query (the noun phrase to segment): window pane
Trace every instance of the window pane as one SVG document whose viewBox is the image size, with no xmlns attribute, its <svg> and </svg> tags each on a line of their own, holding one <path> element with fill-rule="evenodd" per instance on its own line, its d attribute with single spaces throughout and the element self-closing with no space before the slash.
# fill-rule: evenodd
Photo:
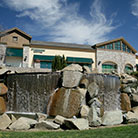
<svg viewBox="0 0 138 138">
<path fill-rule="evenodd" d="M 120 41 L 116 42 L 115 43 L 115 50 L 121 50 L 121 45 Z"/>
<path fill-rule="evenodd" d="M 113 49 L 113 44 L 108 44 L 107 47 L 107 49 Z"/>
</svg>

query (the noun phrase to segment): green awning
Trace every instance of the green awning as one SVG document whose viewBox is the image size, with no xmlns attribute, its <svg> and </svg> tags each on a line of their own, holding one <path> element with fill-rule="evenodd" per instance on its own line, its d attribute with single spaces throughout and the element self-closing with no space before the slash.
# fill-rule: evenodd
<svg viewBox="0 0 138 138">
<path fill-rule="evenodd" d="M 92 64 L 93 62 L 94 61 L 90 58 L 86 58 L 74 57 L 67 57 L 67 62 L 70 63 L 81 63 Z"/>
<path fill-rule="evenodd" d="M 6 51 L 6 56 L 10 56 L 19 57 L 23 57 L 23 49 L 13 48 L 7 48 Z"/>
<path fill-rule="evenodd" d="M 34 60 L 47 61 L 52 61 L 53 60 L 55 56 L 50 56 L 38 55 L 34 55 Z"/>
</svg>

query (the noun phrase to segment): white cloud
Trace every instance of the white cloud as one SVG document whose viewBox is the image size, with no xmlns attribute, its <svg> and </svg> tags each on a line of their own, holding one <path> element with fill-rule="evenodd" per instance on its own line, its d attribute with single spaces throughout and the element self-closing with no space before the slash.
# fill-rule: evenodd
<svg viewBox="0 0 138 138">
<path fill-rule="evenodd" d="M 39 30 L 39 34 L 40 36 L 42 31 L 42 35 L 46 37 L 46 39 L 45 40 L 65 42 L 76 43 L 94 44 L 95 43 L 107 40 L 108 39 L 107 35 L 117 27 L 112 25 L 112 19 L 107 20 L 107 19 L 103 12 L 102 13 L 101 1 L 99 0 L 94 0 L 89 13 L 91 19 L 84 18 L 83 16 L 78 13 L 79 7 L 79 3 L 76 3 L 68 4 L 67 0 L 15 0 L 3 0 L 11 9 L 15 10 L 20 13 L 16 16 L 20 17 L 26 16 L 33 20 L 34 23 L 35 21 L 35 26 L 34 26 L 29 29 L 34 31 L 33 32 L 34 34 L 38 32 Z M 40 28 L 35 31 L 34 27 L 35 28 Z M 32 25 L 26 24 L 27 27 Z M 36 25 L 37 23 L 37 27 L 35 27 Z"/>
<path fill-rule="evenodd" d="M 138 0 L 134 0 L 131 6 L 132 12 L 132 13 L 134 16 L 138 16 Z"/>
</svg>

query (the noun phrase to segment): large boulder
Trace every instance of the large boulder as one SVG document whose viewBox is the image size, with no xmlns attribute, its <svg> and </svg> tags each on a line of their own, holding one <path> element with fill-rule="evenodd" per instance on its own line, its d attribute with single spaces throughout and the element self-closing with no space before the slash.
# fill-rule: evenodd
<svg viewBox="0 0 138 138">
<path fill-rule="evenodd" d="M 5 95 L 7 93 L 8 89 L 4 83 L 0 83 L 0 96 L 3 95 Z"/>
<path fill-rule="evenodd" d="M 118 110 L 114 111 L 106 111 L 103 116 L 102 119 L 102 124 L 106 126 L 113 125 L 121 124 L 123 122 L 122 111 Z"/>
<path fill-rule="evenodd" d="M 78 64 L 71 64 L 69 65 L 62 70 L 63 71 L 77 71 L 82 72 L 83 71 L 82 67 Z"/>
<path fill-rule="evenodd" d="M 57 129 L 61 126 L 50 121 L 42 121 L 35 124 L 35 126 L 36 129 Z"/>
<path fill-rule="evenodd" d="M 121 93 L 121 108 L 122 110 L 127 112 L 131 110 L 131 104 L 130 99 L 127 93 Z"/>
<path fill-rule="evenodd" d="M 79 90 L 75 89 L 66 89 L 62 87 L 63 88 L 58 89 L 51 97 L 49 101 L 49 103 L 47 109 L 47 114 L 51 116 L 61 115 L 61 116 L 69 118 L 75 116 L 77 116 L 79 113 L 82 99 L 81 96 L 81 92 L 80 94 Z"/>
<path fill-rule="evenodd" d="M 12 122 L 8 115 L 5 113 L 4 114 L 0 116 L 0 130 L 5 130 Z"/>
<path fill-rule="evenodd" d="M 80 119 L 68 119 L 64 120 L 64 125 L 69 129 L 75 129 L 82 130 L 89 129 L 89 127 L 88 120 L 83 118 L 78 118 Z"/>
<path fill-rule="evenodd" d="M 64 71 L 63 74 L 63 79 L 62 86 L 67 88 L 71 88 L 76 87 L 78 86 L 81 79 L 83 75 L 81 72 L 75 71 Z"/>
<path fill-rule="evenodd" d="M 99 91 L 99 86 L 94 82 L 93 82 L 89 84 L 88 88 L 88 92 L 91 98 L 93 98 L 97 96 Z"/>
<path fill-rule="evenodd" d="M 37 121 L 29 118 L 24 117 L 20 117 L 20 118 L 10 125 L 9 128 L 12 130 L 29 130 L 27 129 L 32 128 L 30 127 L 34 125 L 38 122 Z"/>
<path fill-rule="evenodd" d="M 0 114 L 4 113 L 6 110 L 6 104 L 4 98 L 0 96 Z"/>
</svg>

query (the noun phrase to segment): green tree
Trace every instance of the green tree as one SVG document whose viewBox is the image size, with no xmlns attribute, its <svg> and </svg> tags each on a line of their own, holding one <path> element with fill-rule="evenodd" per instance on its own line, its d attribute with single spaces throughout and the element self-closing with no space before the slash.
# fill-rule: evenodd
<svg viewBox="0 0 138 138">
<path fill-rule="evenodd" d="M 55 71 L 60 70 L 67 66 L 67 64 L 64 54 L 62 57 L 58 55 L 56 55 L 52 62 L 52 71 Z"/>
</svg>

